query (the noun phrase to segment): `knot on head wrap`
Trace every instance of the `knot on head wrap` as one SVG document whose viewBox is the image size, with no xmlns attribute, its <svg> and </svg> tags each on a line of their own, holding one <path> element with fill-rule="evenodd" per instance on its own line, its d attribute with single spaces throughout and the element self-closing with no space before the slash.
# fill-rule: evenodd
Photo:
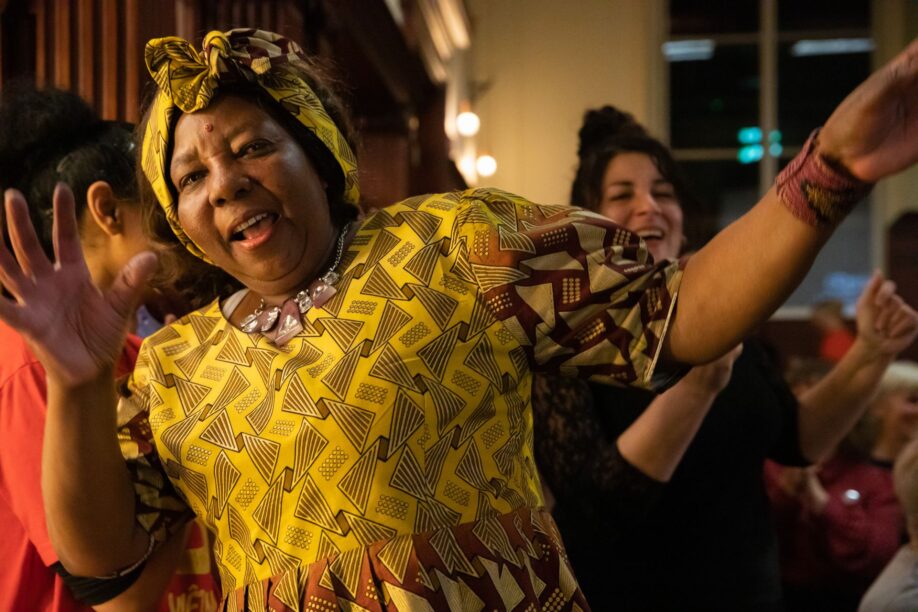
<svg viewBox="0 0 918 612">
<path fill-rule="evenodd" d="M 227 32 L 211 31 L 204 39 L 200 53 L 181 37 L 168 37 L 150 40 L 145 49 L 146 65 L 158 87 L 143 138 L 143 169 L 174 233 L 190 252 L 204 260 L 209 261 L 201 250 L 184 232 L 179 222 L 167 167 L 176 110 L 190 114 L 204 109 L 211 103 L 221 86 L 231 83 L 248 82 L 259 86 L 311 133 L 333 157 L 341 171 L 344 201 L 355 206 L 359 203 L 356 157 L 342 134 L 309 84 L 296 72 L 282 67 L 306 58 L 300 47 L 294 42 L 274 33 L 252 29 L 235 29 Z"/>
</svg>

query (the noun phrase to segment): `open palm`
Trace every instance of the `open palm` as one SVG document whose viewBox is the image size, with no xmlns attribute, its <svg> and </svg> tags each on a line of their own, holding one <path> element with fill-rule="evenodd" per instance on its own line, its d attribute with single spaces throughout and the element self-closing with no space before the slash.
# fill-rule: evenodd
<svg viewBox="0 0 918 612">
<path fill-rule="evenodd" d="M 0 283 L 16 300 L 0 299 L 0 318 L 23 335 L 30 348 L 45 368 L 49 377 L 67 387 L 74 387 L 110 373 L 121 351 L 129 321 L 139 300 L 142 287 L 157 265 L 155 256 L 149 252 L 138 255 L 127 264 L 109 290 L 103 293 L 92 282 L 80 244 L 73 195 L 65 185 L 59 185 L 54 194 L 54 225 L 53 234 L 55 262 L 50 261 L 43 251 L 28 216 L 27 203 L 20 193 L 9 189 L 5 195 L 6 220 L 13 254 L 0 242 Z"/>
</svg>

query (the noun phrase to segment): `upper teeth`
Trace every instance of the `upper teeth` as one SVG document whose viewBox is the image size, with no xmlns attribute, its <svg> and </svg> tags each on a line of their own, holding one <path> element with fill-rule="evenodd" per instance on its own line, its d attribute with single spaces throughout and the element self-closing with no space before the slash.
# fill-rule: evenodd
<svg viewBox="0 0 918 612">
<path fill-rule="evenodd" d="M 648 230 L 646 231 L 639 231 L 638 234 L 641 238 L 662 238 L 662 232 L 655 230 Z"/>
<path fill-rule="evenodd" d="M 261 213 L 240 224 L 235 228 L 233 233 L 238 233 L 266 218 L 269 216 L 267 213 Z"/>
</svg>

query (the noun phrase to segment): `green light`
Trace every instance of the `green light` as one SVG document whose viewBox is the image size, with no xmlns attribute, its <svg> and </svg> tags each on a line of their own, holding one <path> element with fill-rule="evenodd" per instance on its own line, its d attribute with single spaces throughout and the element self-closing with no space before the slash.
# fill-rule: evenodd
<svg viewBox="0 0 918 612">
<path fill-rule="evenodd" d="M 769 143 L 780 143 L 782 140 L 782 134 L 780 130 L 775 129 L 769 132 Z"/>
<path fill-rule="evenodd" d="M 764 152 L 764 147 L 759 144 L 754 144 L 750 145 L 744 146 L 739 149 L 737 156 L 738 161 L 742 164 L 747 164 L 754 163 L 762 159 Z"/>
<path fill-rule="evenodd" d="M 749 145 L 761 142 L 762 140 L 762 130 L 758 127 L 753 126 L 751 127 L 746 127 L 740 128 L 737 134 L 737 137 L 740 144 Z"/>
</svg>

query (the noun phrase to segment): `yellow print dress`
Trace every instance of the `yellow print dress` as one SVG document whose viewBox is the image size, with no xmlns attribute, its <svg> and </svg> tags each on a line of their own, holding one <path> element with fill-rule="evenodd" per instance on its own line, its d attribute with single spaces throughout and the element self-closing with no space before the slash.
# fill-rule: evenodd
<svg viewBox="0 0 918 612">
<path fill-rule="evenodd" d="M 369 215 L 346 250 L 335 297 L 304 315 L 304 331 L 282 348 L 230 325 L 216 302 L 177 321 L 146 340 L 132 378 L 123 385 L 121 439 L 136 484 L 139 522 L 160 540 L 193 512 L 215 533 L 215 552 L 227 609 L 362 610 L 588 610 L 567 561 L 556 527 L 544 508 L 532 452 L 531 371 L 547 370 L 623 384 L 649 386 L 681 275 L 677 263 L 652 263 L 638 238 L 598 215 L 571 207 L 537 205 L 494 189 L 416 197 Z"/>
</svg>

